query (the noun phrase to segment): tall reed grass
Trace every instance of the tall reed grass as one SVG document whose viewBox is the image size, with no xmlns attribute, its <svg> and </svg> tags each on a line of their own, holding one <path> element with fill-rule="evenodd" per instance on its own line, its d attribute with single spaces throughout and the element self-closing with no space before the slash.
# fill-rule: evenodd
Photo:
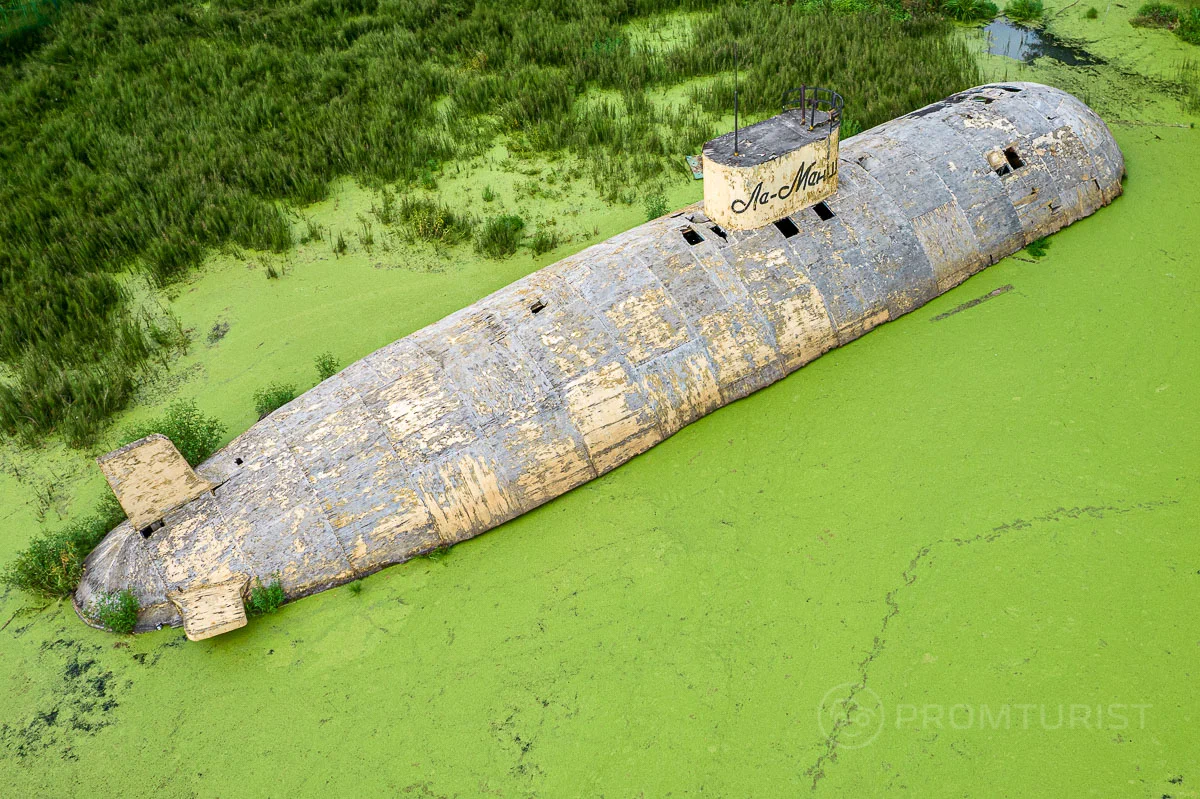
<svg viewBox="0 0 1200 799">
<path fill-rule="evenodd" d="M 279 252 L 293 244 L 286 208 L 322 199 L 332 178 L 346 175 L 375 188 L 392 183 L 435 188 L 441 164 L 481 153 L 500 135 L 517 151 L 569 150 L 585 157 L 594 184 L 611 201 L 635 202 L 647 182 L 660 180 L 713 134 L 732 107 L 731 53 L 736 40 L 744 53 L 742 107 L 749 116 L 771 113 L 785 88 L 807 81 L 840 89 L 854 118 L 868 127 L 979 81 L 968 50 L 937 23 L 906 22 L 899 3 L 876 10 L 866 2 L 786 4 L 757 0 L 504 0 L 437 3 L 426 0 L 213 0 L 205 4 L 167 0 L 95 0 L 65 5 L 33 44 L 0 60 L 0 334 L 0 359 L 8 376 L 0 379 L 0 430 L 33 439 L 57 430 L 75 445 L 91 442 L 107 417 L 130 402 L 142 372 L 173 339 L 170 329 L 138 315 L 116 274 L 130 268 L 145 270 L 159 285 L 177 279 L 220 245 Z M 709 11 L 688 41 L 663 52 L 635 43 L 624 27 L 637 17 L 680 10 Z M 460 213 L 424 210 L 419 235 L 465 240 Z M 651 102 L 647 92 L 690 82 L 692 103 L 681 107 Z M 606 90 L 605 102 L 580 102 L 591 90 Z M 345 250 L 344 234 L 329 233 L 334 253 Z"/>
</svg>

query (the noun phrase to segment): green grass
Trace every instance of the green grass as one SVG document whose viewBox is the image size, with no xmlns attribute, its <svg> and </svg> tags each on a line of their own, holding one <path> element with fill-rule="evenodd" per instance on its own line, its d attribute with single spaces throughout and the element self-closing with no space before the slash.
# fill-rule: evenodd
<svg viewBox="0 0 1200 799">
<path fill-rule="evenodd" d="M 290 402 L 298 396 L 298 390 L 295 384 L 282 382 L 273 382 L 255 392 L 254 397 L 254 409 L 260 420 L 274 411 Z"/>
<path fill-rule="evenodd" d="M 437 189 L 460 163 L 503 140 L 514 152 L 570 152 L 582 157 L 587 174 L 607 201 L 633 203 L 631 186 L 662 180 L 719 129 L 731 106 L 730 51 L 735 37 L 749 53 L 742 103 L 748 117 L 770 113 L 784 89 L 805 81 L 837 86 L 864 125 L 872 125 L 977 82 L 969 51 L 945 29 L 848 4 L 784 6 L 760 0 L 692 0 L 699 15 L 690 37 L 664 54 L 633 44 L 625 28 L 636 20 L 677 6 L 664 0 L 645 0 L 635 7 L 598 0 L 563 5 L 553 14 L 523 0 L 478 4 L 431 4 L 413 0 L 278 4 L 264 0 L 217 0 L 203 4 L 141 0 L 98 0 L 66 5 L 36 45 L 0 63 L 0 157 L 6 172 L 0 187 L 0 361 L 9 367 L 0 384 L 0 430 L 33 441 L 55 432 L 76 446 L 94 443 L 110 416 L 130 404 L 158 359 L 184 346 L 170 320 L 142 313 L 118 275 L 140 269 L 162 286 L 180 280 L 216 248 L 281 252 L 322 232 L 293 222 L 292 209 L 324 198 L 332 179 L 348 175 L 374 187 Z M 463 227 L 436 213 L 412 222 L 419 236 L 453 244 Z M 343 257 L 356 237 L 367 249 L 375 246 L 373 229 L 329 231 L 331 254 Z M 649 101 L 649 92 L 693 81 L 696 103 L 666 106 Z M 285 271 L 268 260 L 265 275 L 279 279 Z M 603 102 L 582 101 L 594 92 L 608 93 Z"/>
<path fill-rule="evenodd" d="M 93 601 L 87 609 L 88 616 L 112 632 L 127 634 L 132 632 L 137 624 L 140 606 L 137 598 L 129 588 L 120 591 L 102 594 Z"/>
<path fill-rule="evenodd" d="M 256 616 L 274 613 L 287 600 L 280 580 L 276 578 L 264 585 L 261 580 L 257 580 L 251 590 L 249 598 L 245 605 L 250 615 Z"/>
</svg>

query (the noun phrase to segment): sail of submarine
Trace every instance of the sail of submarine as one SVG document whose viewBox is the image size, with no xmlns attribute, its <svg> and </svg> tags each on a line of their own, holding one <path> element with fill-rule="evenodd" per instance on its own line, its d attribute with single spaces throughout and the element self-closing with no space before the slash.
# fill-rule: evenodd
<svg viewBox="0 0 1200 799">
<path fill-rule="evenodd" d="M 1063 91 L 1031 82 L 975 87 L 855 136 L 839 148 L 840 98 L 831 91 L 806 89 L 803 99 L 773 118 L 741 130 L 736 154 L 731 133 L 704 146 L 704 201 L 630 230 L 529 275 L 472 305 L 367 356 L 254 425 L 193 471 L 166 438 L 155 435 L 100 458 L 100 466 L 129 517 L 90 554 L 74 602 L 83 618 L 99 593 L 131 588 L 141 603 L 138 630 L 182 623 L 189 638 L 206 638 L 245 625 L 243 599 L 251 581 L 278 578 L 289 598 L 301 597 L 478 535 L 616 467 L 711 411 L 771 384 L 825 352 L 921 305 L 1030 242 L 1092 213 L 1122 193 L 1123 157 L 1106 125 L 1085 104 Z"/>
</svg>

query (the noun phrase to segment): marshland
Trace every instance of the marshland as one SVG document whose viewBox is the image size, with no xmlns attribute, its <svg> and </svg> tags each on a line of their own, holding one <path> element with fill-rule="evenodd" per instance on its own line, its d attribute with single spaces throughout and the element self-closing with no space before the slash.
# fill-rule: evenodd
<svg viewBox="0 0 1200 799">
<path fill-rule="evenodd" d="M 1186 304 L 1196 290 L 1199 52 L 1188 39 L 1192 0 L 1160 8 L 1048 3 L 702 2 L 135 2 L 2 2 L 0 65 L 0 464 L 0 750 L 6 794 L 55 797 L 85 787 L 129 796 L 272 795 L 348 791 L 437 795 L 627 793 L 877 793 L 881 785 L 936 796 L 977 792 L 981 779 L 1006 779 L 1022 796 L 1106 791 L 1116 784 L 1155 797 L 1192 783 L 1188 653 L 1197 645 L 1185 613 L 1196 582 L 1191 418 L 1200 337 Z M 1092 105 L 1112 127 L 1130 164 L 1125 196 L 1098 214 L 998 264 L 932 304 L 691 427 L 623 468 L 479 539 L 281 608 L 269 584 L 255 587 L 257 615 L 245 630 L 193 646 L 171 629 L 132 638 L 83 626 L 67 599 L 84 555 L 121 516 L 90 459 L 148 431 L 167 432 L 193 462 L 338 368 L 536 269 L 701 196 L 683 158 L 732 125 L 733 45 L 738 45 L 740 110 L 749 122 L 775 113 L 783 90 L 802 83 L 833 86 L 847 98 L 846 136 L 985 80 L 1034 80 L 1064 87 Z M 1086 66 L 990 55 L 979 25 L 1002 13 L 1096 57 Z M 1140 722 L 980 726 L 981 711 L 1023 703 L 1055 713 L 1073 705 L 1148 705 Z M 840 700 L 875 695 L 886 723 L 868 746 L 821 726 L 822 708 L 848 727 L 863 717 Z M 907 707 L 970 707 L 974 724 L 923 726 Z M 115 595 L 95 614 L 116 631 L 128 620 L 128 598 Z"/>
</svg>

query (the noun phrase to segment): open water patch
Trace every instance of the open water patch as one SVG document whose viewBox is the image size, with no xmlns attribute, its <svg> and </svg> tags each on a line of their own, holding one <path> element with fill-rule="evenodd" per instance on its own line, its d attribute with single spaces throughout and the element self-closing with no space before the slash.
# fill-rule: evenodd
<svg viewBox="0 0 1200 799">
<path fill-rule="evenodd" d="M 989 54 L 1004 56 L 1030 64 L 1039 57 L 1048 57 L 1072 66 L 1100 65 L 1103 61 L 1082 48 L 1059 39 L 1048 32 L 1017 24 L 1001 15 L 983 28 L 987 38 L 987 50 Z"/>
</svg>

